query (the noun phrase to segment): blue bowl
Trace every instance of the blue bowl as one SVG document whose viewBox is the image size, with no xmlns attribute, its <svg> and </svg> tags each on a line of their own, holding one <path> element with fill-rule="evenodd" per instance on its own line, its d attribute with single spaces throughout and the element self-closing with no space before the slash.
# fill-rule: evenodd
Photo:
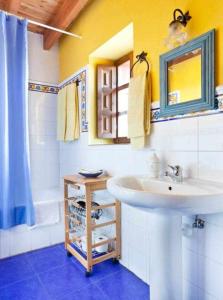
<svg viewBox="0 0 223 300">
<path fill-rule="evenodd" d="M 101 175 L 102 175 L 103 171 L 104 170 L 99 170 L 99 171 L 95 173 L 91 173 L 87 172 L 86 173 L 83 171 L 78 172 L 78 174 L 79 174 L 87 178 L 96 178 Z"/>
</svg>

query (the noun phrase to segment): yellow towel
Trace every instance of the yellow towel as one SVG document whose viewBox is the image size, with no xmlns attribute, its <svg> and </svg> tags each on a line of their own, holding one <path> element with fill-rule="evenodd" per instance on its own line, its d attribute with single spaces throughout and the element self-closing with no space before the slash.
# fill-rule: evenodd
<svg viewBox="0 0 223 300">
<path fill-rule="evenodd" d="M 78 89 L 78 88 L 75 83 L 73 83 L 66 86 L 60 90 L 58 94 L 57 113 L 57 139 L 63 141 L 72 141 L 79 138 L 80 136 L 79 112 Z"/>
<path fill-rule="evenodd" d="M 66 102 L 66 87 L 64 88 L 59 90 L 57 102 L 57 140 L 61 140 L 63 141 L 65 140 L 66 124 L 66 109 L 67 111 Z"/>
<path fill-rule="evenodd" d="M 139 149 L 145 147 L 145 141 L 146 135 L 150 134 L 150 114 L 151 94 L 148 80 L 150 76 L 145 73 L 144 74 L 134 77 L 130 79 L 129 88 L 129 94 L 128 99 L 129 97 L 128 118 L 128 136 L 131 140 L 131 145 L 132 143 L 133 148 Z"/>
<path fill-rule="evenodd" d="M 78 92 L 78 88 L 75 83 L 73 83 L 67 86 L 66 101 L 67 99 L 67 117 L 66 128 L 65 141 L 72 141 L 76 139 L 79 139 L 80 135 L 79 113 L 79 109 Z"/>
</svg>

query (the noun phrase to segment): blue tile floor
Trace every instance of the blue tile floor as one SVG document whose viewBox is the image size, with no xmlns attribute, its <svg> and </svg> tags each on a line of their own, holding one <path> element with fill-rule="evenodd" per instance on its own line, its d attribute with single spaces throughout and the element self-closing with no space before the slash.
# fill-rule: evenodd
<svg viewBox="0 0 223 300">
<path fill-rule="evenodd" d="M 89 277 L 85 277 L 85 270 L 75 258 L 71 257 L 67 257 L 64 246 L 61 244 L 4 259 L 0 260 L 0 300 L 149 300 L 149 286 L 120 264 L 113 264 L 110 260 L 94 266 L 93 275 Z"/>
</svg>

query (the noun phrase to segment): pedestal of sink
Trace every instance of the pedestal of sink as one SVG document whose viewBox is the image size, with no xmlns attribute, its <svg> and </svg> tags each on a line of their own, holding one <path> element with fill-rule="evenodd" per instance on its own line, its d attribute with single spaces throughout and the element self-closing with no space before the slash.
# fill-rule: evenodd
<svg viewBox="0 0 223 300">
<path fill-rule="evenodd" d="M 161 214 L 151 213 L 151 242 L 150 265 L 150 300 L 182 300 L 182 233 L 181 229 L 182 223 L 182 219 L 181 215 Z"/>
</svg>

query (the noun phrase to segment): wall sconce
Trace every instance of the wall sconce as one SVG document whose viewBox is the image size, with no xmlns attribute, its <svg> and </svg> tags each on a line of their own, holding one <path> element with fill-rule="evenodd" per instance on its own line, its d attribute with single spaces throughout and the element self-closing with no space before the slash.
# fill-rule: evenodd
<svg viewBox="0 0 223 300">
<path fill-rule="evenodd" d="M 168 36 L 165 40 L 165 44 L 167 47 L 172 49 L 173 48 L 181 45 L 185 43 L 187 39 L 188 36 L 186 31 L 185 28 L 188 22 L 192 17 L 189 15 L 189 11 L 188 10 L 185 14 L 179 9 L 175 9 L 173 13 L 173 20 L 169 25 L 169 32 Z M 177 15 L 178 13 L 178 17 Z"/>
</svg>

